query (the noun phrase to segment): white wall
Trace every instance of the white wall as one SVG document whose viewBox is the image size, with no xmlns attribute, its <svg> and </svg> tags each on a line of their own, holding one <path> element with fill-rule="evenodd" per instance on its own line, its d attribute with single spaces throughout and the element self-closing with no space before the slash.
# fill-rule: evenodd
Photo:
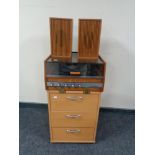
<svg viewBox="0 0 155 155">
<path fill-rule="evenodd" d="M 44 86 L 44 77 L 43 64 L 44 60 L 50 53 L 49 19 L 49 17 L 65 17 L 74 19 L 73 44 L 73 50 L 77 51 L 78 18 L 102 18 L 103 24 L 102 29 L 101 42 L 100 53 L 107 63 L 107 72 L 106 77 L 105 92 L 102 96 L 102 106 L 106 107 L 125 108 L 134 109 L 134 56 L 135 58 L 134 49 L 134 0 L 20 0 L 20 69 L 20 101 L 28 102 L 32 102 L 47 103 L 47 99 L 46 92 Z"/>
</svg>

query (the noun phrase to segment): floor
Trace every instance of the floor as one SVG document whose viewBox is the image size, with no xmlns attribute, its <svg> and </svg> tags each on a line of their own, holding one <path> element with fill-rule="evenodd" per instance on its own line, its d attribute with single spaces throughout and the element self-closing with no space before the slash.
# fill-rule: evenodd
<svg viewBox="0 0 155 155">
<path fill-rule="evenodd" d="M 101 109 L 99 115 L 99 119 L 96 140 L 96 144 L 51 144 L 49 141 L 49 134 L 48 115 L 47 106 L 41 107 L 37 107 L 21 107 L 19 112 L 20 116 L 20 135 L 19 133 L 20 141 L 20 146 L 19 150 L 21 155 L 134 155 L 135 153 L 135 115 L 134 111 L 107 110 Z"/>
</svg>

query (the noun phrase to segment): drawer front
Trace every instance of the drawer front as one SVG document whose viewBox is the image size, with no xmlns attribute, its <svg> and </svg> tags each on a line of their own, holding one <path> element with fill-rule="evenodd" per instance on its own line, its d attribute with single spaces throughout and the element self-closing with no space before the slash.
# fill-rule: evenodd
<svg viewBox="0 0 155 155">
<path fill-rule="evenodd" d="M 96 112 L 60 112 L 56 111 L 58 112 L 51 112 L 51 115 L 52 127 L 94 127 L 96 123 Z"/>
<path fill-rule="evenodd" d="M 83 94 L 56 94 L 50 93 L 50 97 L 51 109 L 53 111 L 96 111 L 98 107 L 99 99 L 99 94 L 91 94 L 87 95 Z"/>
<path fill-rule="evenodd" d="M 94 141 L 94 128 L 52 128 L 52 138 L 51 138 L 53 142 L 85 142 Z"/>
</svg>

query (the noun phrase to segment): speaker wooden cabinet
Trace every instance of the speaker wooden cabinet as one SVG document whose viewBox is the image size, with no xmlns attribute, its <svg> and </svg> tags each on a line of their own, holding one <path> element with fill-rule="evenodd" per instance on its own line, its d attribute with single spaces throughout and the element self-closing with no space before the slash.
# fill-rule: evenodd
<svg viewBox="0 0 155 155">
<path fill-rule="evenodd" d="M 102 20 L 98 19 L 79 19 L 79 26 L 78 43 L 78 47 L 79 59 L 89 60 L 93 60 L 98 59 L 99 53 L 100 37 L 101 30 L 101 26 Z"/>
<path fill-rule="evenodd" d="M 50 27 L 51 45 L 51 55 L 53 59 L 57 59 L 62 60 L 70 59 L 71 58 L 72 44 L 72 37 L 73 21 L 72 19 L 60 18 L 50 18 Z"/>
<path fill-rule="evenodd" d="M 66 91 L 66 92 L 62 94 L 57 91 L 47 91 L 48 93 L 48 107 L 49 115 L 50 137 L 50 141 L 53 143 L 66 143 L 64 142 L 71 143 L 94 143 L 95 141 L 97 126 L 99 110 L 100 102 L 100 92 L 90 92 L 90 94 L 83 94 L 83 91 Z"/>
</svg>

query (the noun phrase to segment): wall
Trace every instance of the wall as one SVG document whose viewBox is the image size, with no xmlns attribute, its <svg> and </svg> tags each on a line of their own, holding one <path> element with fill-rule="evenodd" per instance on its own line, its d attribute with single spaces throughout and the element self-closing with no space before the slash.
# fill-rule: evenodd
<svg viewBox="0 0 155 155">
<path fill-rule="evenodd" d="M 79 1 L 71 0 L 20 0 L 20 48 L 19 46 L 20 65 L 19 69 L 20 73 L 20 96 L 19 100 L 25 102 L 32 102 L 47 103 L 47 99 L 46 92 L 44 86 L 43 64 L 44 60 L 50 53 L 49 19 L 49 17 L 66 17 L 74 19 L 73 44 L 73 50 L 77 52 L 78 18 L 102 18 L 103 23 L 102 27 L 101 42 L 100 53 L 107 63 L 107 72 L 106 77 L 105 92 L 102 96 L 102 107 L 108 107 L 121 108 L 134 109 L 134 56 L 135 58 L 134 49 L 134 0 L 77 0 Z"/>
</svg>

